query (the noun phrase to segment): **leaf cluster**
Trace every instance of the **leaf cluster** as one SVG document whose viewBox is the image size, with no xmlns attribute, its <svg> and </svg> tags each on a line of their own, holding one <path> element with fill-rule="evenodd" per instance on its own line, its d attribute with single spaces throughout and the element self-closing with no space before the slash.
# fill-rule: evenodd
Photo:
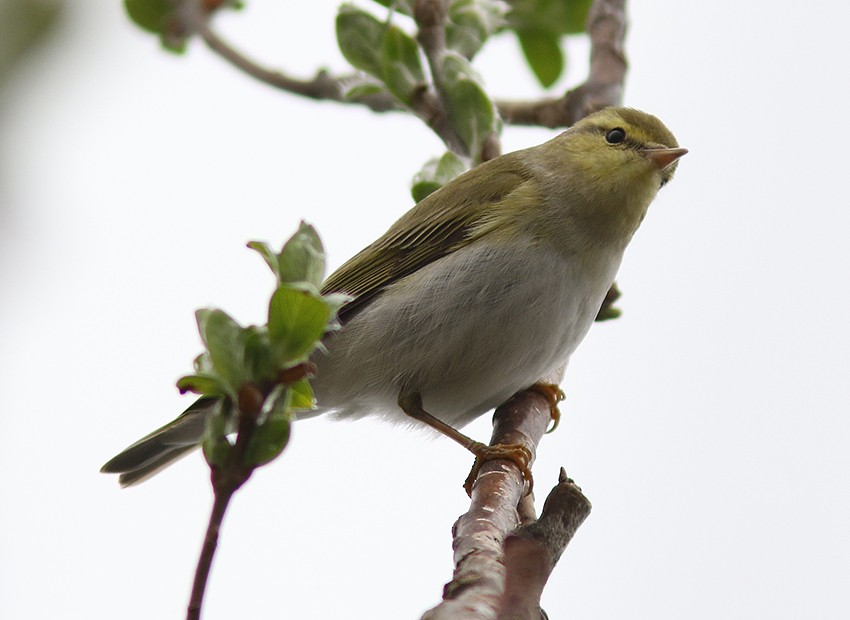
<svg viewBox="0 0 850 620">
<path fill-rule="evenodd" d="M 275 276 L 277 285 L 268 304 L 268 324 L 243 326 L 221 309 L 212 308 L 196 311 L 197 326 L 205 349 L 195 360 L 193 373 L 179 379 L 177 386 L 183 392 L 191 392 L 216 399 L 218 405 L 208 424 L 204 445 L 205 455 L 211 464 L 223 463 L 232 448 L 228 436 L 237 431 L 240 416 L 250 415 L 255 426 L 244 466 L 265 464 L 282 451 L 286 444 L 293 411 L 313 408 L 314 398 L 308 379 L 310 371 L 309 356 L 319 346 L 325 333 L 338 327 L 335 314 L 347 298 L 338 294 L 322 295 L 320 289 L 325 270 L 324 252 L 320 239 L 312 226 L 302 223 L 298 231 L 276 252 L 265 242 L 250 242 L 249 247 L 260 254 Z"/>
</svg>

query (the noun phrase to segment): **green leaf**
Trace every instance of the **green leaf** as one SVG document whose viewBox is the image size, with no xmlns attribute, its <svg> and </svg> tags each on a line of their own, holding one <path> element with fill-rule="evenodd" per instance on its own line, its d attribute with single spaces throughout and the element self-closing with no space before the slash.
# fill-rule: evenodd
<svg viewBox="0 0 850 620">
<path fill-rule="evenodd" d="M 416 41 L 400 28 L 390 25 L 386 30 L 383 37 L 380 55 L 381 71 L 381 76 L 388 89 L 401 101 L 405 104 L 409 103 L 414 92 L 423 85 L 425 78 L 424 71 L 420 60 L 419 47 Z"/>
<path fill-rule="evenodd" d="M 451 151 L 447 151 L 442 157 L 429 160 L 421 170 L 414 177 L 411 191 L 414 199 L 417 203 L 456 177 L 466 171 L 467 167 L 463 160 Z"/>
<path fill-rule="evenodd" d="M 546 30 L 557 35 L 579 34 L 584 32 L 592 0 L 512 0 L 511 9 L 507 17 L 509 28 L 519 31 L 536 30 Z"/>
<path fill-rule="evenodd" d="M 232 446 L 227 437 L 229 430 L 229 419 L 231 412 L 231 407 L 218 401 L 206 420 L 202 445 L 203 452 L 206 460 L 211 466 L 220 467 L 224 465 L 229 457 Z"/>
<path fill-rule="evenodd" d="M 162 46 L 169 51 L 176 53 L 185 53 L 188 35 L 178 19 L 174 2 L 170 0 L 125 0 L 124 5 L 128 15 L 132 21 L 142 29 L 159 35 Z"/>
<path fill-rule="evenodd" d="M 248 372 L 249 379 L 257 383 L 261 383 L 265 380 L 272 380 L 280 369 L 276 360 L 268 331 L 265 326 L 249 326 L 243 330 L 244 352 L 244 365 Z"/>
<path fill-rule="evenodd" d="M 374 0 L 379 4 L 385 7 L 390 8 L 398 12 L 411 17 L 413 13 L 411 2 L 410 0 Z"/>
<path fill-rule="evenodd" d="M 618 308 L 612 306 L 603 309 L 599 312 L 597 316 L 594 320 L 597 322 L 601 322 L 615 319 L 619 318 L 622 314 L 622 310 Z"/>
<path fill-rule="evenodd" d="M 343 4 L 339 9 L 336 19 L 336 33 L 338 45 L 344 57 L 355 67 L 378 78 L 382 78 L 380 51 L 382 46 L 383 36 L 386 26 L 370 14 L 350 4 Z"/>
<path fill-rule="evenodd" d="M 347 89 L 343 94 L 343 98 L 347 100 L 357 100 L 366 98 L 386 92 L 386 89 L 380 84 L 373 82 L 361 82 Z"/>
<path fill-rule="evenodd" d="M 181 377 L 177 382 L 177 386 L 181 393 L 191 392 L 196 394 L 208 396 L 224 396 L 230 393 L 227 387 L 216 376 L 207 374 L 194 374 Z"/>
<path fill-rule="evenodd" d="M 592 0 L 571 0 L 568 2 L 563 3 L 563 7 L 564 15 L 561 24 L 561 32 L 565 34 L 581 34 L 585 32 L 587 24 L 589 12 L 592 4 Z"/>
<path fill-rule="evenodd" d="M 496 117 L 493 105 L 483 88 L 476 82 L 465 80 L 453 85 L 448 92 L 449 106 L 450 110 L 449 114 L 456 131 L 468 146 L 475 160 L 478 162 L 484 141 L 495 129 L 495 123 Z"/>
<path fill-rule="evenodd" d="M 472 58 L 483 46 L 487 39 L 506 23 L 505 16 L 508 6 L 500 0 L 451 0 L 448 9 L 448 21 L 446 25 L 446 38 L 448 48 L 455 51 L 468 58 Z"/>
<path fill-rule="evenodd" d="M 68 9 L 67 3 L 62 0 L 17 0 L 13 1 L 0 1 L 0 88 L 13 77 L 13 68 L 29 53 L 36 51 L 42 42 L 46 41 L 57 26 L 61 26 L 63 9 Z"/>
<path fill-rule="evenodd" d="M 564 66 L 564 59 L 560 44 L 560 37 L 550 31 L 542 30 L 525 30 L 517 32 L 523 53 L 528 63 L 541 85 L 548 88 L 561 76 Z"/>
<path fill-rule="evenodd" d="M 269 307 L 268 329 L 277 364 L 281 366 L 293 365 L 305 359 L 325 332 L 332 315 L 329 306 L 321 298 L 294 287 L 282 285 L 272 295 Z"/>
<path fill-rule="evenodd" d="M 324 277 L 325 261 L 323 245 L 317 233 L 313 227 L 302 221 L 298 230 L 284 245 L 280 253 L 276 253 L 267 243 L 256 241 L 249 242 L 247 246 L 259 253 L 274 274 L 278 283 L 298 283 L 308 285 L 301 287 L 317 293 Z"/>
<path fill-rule="evenodd" d="M 289 388 L 291 396 L 290 408 L 293 410 L 307 410 L 314 409 L 316 402 L 312 388 L 308 380 L 305 378 L 291 385 Z"/>
<path fill-rule="evenodd" d="M 244 460 L 244 464 L 248 466 L 259 466 L 267 464 L 279 455 L 287 445 L 291 434 L 291 421 L 288 416 L 272 416 L 261 425 L 256 427 L 247 445 Z"/>
<path fill-rule="evenodd" d="M 457 53 L 449 52 L 444 55 L 442 62 L 443 81 L 447 99 L 449 117 L 455 130 L 467 146 L 477 162 L 483 142 L 497 127 L 497 118 L 494 106 L 480 84 L 480 78 L 468 60 Z"/>
<path fill-rule="evenodd" d="M 321 298 L 328 307 L 331 314 L 335 315 L 342 306 L 352 300 L 352 297 L 343 293 L 331 293 L 327 294 L 323 294 Z"/>
<path fill-rule="evenodd" d="M 170 0 L 124 0 L 125 10 L 132 21 L 141 28 L 149 32 L 160 34 L 165 30 L 168 21 L 172 19 L 175 11 L 174 3 Z"/>
<path fill-rule="evenodd" d="M 291 405 L 292 395 L 290 390 L 281 385 L 277 385 L 265 400 L 261 417 L 253 431 L 247 445 L 243 464 L 249 466 L 259 466 L 270 462 L 282 452 L 289 440 L 291 428 Z"/>
<path fill-rule="evenodd" d="M 196 312 L 196 318 L 200 334 L 209 354 L 209 361 L 214 372 L 231 391 L 231 395 L 235 395 L 239 389 L 249 378 L 245 366 L 245 349 L 243 328 L 226 313 L 218 309 L 201 309 Z"/>
<path fill-rule="evenodd" d="M 447 52 L 442 59 L 442 71 L 443 79 L 449 83 L 465 80 L 480 82 L 482 78 L 473 67 L 469 60 L 456 52 Z"/>
<path fill-rule="evenodd" d="M 325 257 L 322 243 L 315 229 L 302 221 L 298 230 L 284 245 L 278 258 L 279 267 L 278 276 L 280 283 L 288 283 L 305 282 L 311 284 L 318 291 L 324 278 L 325 266 Z"/>
<path fill-rule="evenodd" d="M 251 241 L 246 246 L 259 253 L 274 274 L 277 281 L 280 282 L 280 267 L 277 253 L 265 242 L 255 241 Z"/>
<path fill-rule="evenodd" d="M 479 158 L 484 140 L 493 132 L 497 130 L 497 117 L 494 106 L 479 82 L 480 80 L 468 60 L 459 54 L 448 52 L 443 59 L 443 79 L 448 107 L 448 114 L 454 129 L 468 147 L 476 162 Z"/>
<path fill-rule="evenodd" d="M 584 33 L 592 0 L 514 0 L 511 5 L 511 11 L 508 15 L 509 28 L 516 32 L 528 63 L 540 83 L 547 87 L 554 83 L 562 73 L 567 59 L 560 41 L 564 36 Z"/>
</svg>

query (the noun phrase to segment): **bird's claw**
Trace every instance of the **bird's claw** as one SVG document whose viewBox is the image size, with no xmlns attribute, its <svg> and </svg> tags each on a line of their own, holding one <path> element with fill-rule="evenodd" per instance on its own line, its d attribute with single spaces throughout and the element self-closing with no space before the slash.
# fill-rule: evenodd
<svg viewBox="0 0 850 620">
<path fill-rule="evenodd" d="M 533 457 L 532 453 L 526 446 L 519 444 L 498 444 L 490 446 L 476 442 L 471 450 L 476 456 L 473 466 L 464 484 L 467 494 L 471 496 L 473 484 L 477 478 L 483 464 L 488 461 L 500 459 L 510 460 L 518 467 L 524 479 L 528 484 L 526 494 L 530 494 L 533 488 L 533 477 L 529 465 Z"/>
<path fill-rule="evenodd" d="M 553 425 L 545 432 L 552 433 L 558 426 L 561 419 L 561 414 L 557 404 L 564 399 L 565 395 L 559 386 L 551 383 L 539 383 L 533 384 L 529 389 L 537 392 L 546 398 L 549 403 L 550 411 L 550 416 L 553 421 Z"/>
</svg>

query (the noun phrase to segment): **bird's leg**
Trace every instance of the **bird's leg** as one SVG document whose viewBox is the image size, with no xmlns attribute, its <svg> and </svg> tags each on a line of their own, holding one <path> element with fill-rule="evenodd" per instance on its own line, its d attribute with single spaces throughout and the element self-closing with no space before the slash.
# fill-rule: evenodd
<svg viewBox="0 0 850 620">
<path fill-rule="evenodd" d="M 472 486 L 483 463 L 490 460 L 505 459 L 513 461 L 519 468 L 524 478 L 529 484 L 529 493 L 533 485 L 533 480 L 529 465 L 532 459 L 532 454 L 525 446 L 517 444 L 499 444 L 490 446 L 474 440 L 424 410 L 421 396 L 418 392 L 410 393 L 402 391 L 399 396 L 398 403 L 401 409 L 409 416 L 427 425 L 456 442 L 474 454 L 476 458 L 471 471 L 464 484 L 467 494 L 471 495 Z"/>
<path fill-rule="evenodd" d="M 560 411 L 557 404 L 564 399 L 565 395 L 557 384 L 538 382 L 528 388 L 541 394 L 549 401 L 550 409 L 550 415 L 553 421 L 553 425 L 547 432 L 547 434 L 553 432 L 559 425 L 561 417 Z"/>
</svg>

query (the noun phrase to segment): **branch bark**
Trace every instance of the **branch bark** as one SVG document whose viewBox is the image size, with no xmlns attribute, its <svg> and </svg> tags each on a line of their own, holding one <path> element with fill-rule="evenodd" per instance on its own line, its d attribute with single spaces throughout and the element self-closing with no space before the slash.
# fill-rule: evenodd
<svg viewBox="0 0 850 620">
<path fill-rule="evenodd" d="M 507 537 L 504 544 L 504 562 L 506 569 L 505 588 L 497 620 L 541 619 L 546 617 L 540 609 L 540 597 L 551 573 L 567 545 L 591 511 L 591 504 L 562 468 L 559 475 L 559 482 L 550 493 L 546 500 L 539 520 L 522 525 Z"/>
<path fill-rule="evenodd" d="M 567 92 L 561 97 L 528 102 L 499 102 L 498 107 L 504 121 L 509 124 L 542 126 L 553 128 L 570 126 L 585 116 L 608 106 L 621 104 L 626 70 L 628 65 L 624 50 L 624 41 L 627 27 L 625 11 L 625 0 L 595 0 L 590 10 L 586 29 L 591 41 L 590 70 L 587 80 L 580 86 Z"/>
<path fill-rule="evenodd" d="M 502 541 L 519 523 L 517 507 L 525 487 L 525 481 L 519 467 L 511 461 L 500 459 L 484 462 L 473 487 L 469 511 L 458 519 L 453 528 L 455 569 L 452 581 L 445 586 L 442 603 L 422 616 L 422 620 L 447 620 L 461 618 L 468 620 L 496 619 L 504 587 L 505 570 L 503 562 Z M 550 402 L 537 390 L 528 390 L 515 395 L 494 412 L 494 429 L 490 444 L 523 444 L 534 456 L 536 447 L 545 432 L 550 420 Z"/>
</svg>

